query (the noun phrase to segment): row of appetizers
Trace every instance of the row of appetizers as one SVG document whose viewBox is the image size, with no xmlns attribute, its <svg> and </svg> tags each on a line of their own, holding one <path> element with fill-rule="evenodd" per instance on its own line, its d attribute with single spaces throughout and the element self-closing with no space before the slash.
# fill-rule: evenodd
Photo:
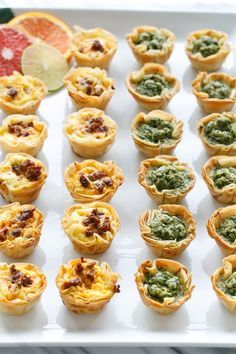
<svg viewBox="0 0 236 354">
<path fill-rule="evenodd" d="M 98 201 L 87 203 L 81 203 L 75 204 L 65 210 L 64 215 L 61 220 L 61 224 L 76 251 L 86 254 L 96 254 L 101 253 L 109 248 L 120 227 L 120 219 L 118 214 L 114 208 L 109 203 Z M 152 249 L 158 257 L 172 258 L 184 251 L 194 239 L 196 234 L 196 222 L 191 212 L 182 205 L 172 204 L 162 204 L 157 209 L 144 211 L 139 219 L 140 234 L 146 245 Z M 44 219 L 44 214 L 32 204 L 21 204 L 17 202 L 0 207 L 0 251 L 8 257 L 15 259 L 19 259 L 31 254 L 39 243 Z M 225 254 L 229 255 L 236 252 L 236 207 L 234 205 L 218 209 L 212 214 L 207 223 L 207 228 L 209 236 L 215 240 Z"/>
<path fill-rule="evenodd" d="M 117 283 L 119 278 L 119 274 L 112 271 L 108 263 L 104 262 L 100 265 L 96 260 L 82 258 L 72 260 L 67 264 L 61 265 L 56 277 L 56 282 L 63 304 L 71 311 L 78 314 L 89 314 L 98 312 L 110 301 L 114 294 L 120 292 L 120 287 Z M 144 304 L 153 310 L 163 314 L 169 314 L 175 311 L 189 299 L 194 288 L 192 281 L 192 277 L 188 269 L 180 263 L 172 260 L 164 259 L 156 259 L 155 261 L 147 260 L 141 263 L 135 275 L 135 280 L 139 294 Z M 13 315 L 20 315 L 28 312 L 40 298 L 47 285 L 46 275 L 36 266 L 29 263 L 18 263 L 12 264 L 0 263 L 0 312 Z M 212 285 L 215 292 L 219 298 L 229 311 L 236 313 L 236 291 L 235 287 L 236 277 L 236 256 L 229 256 L 223 259 L 223 267 L 217 269 L 211 277 Z"/>
</svg>

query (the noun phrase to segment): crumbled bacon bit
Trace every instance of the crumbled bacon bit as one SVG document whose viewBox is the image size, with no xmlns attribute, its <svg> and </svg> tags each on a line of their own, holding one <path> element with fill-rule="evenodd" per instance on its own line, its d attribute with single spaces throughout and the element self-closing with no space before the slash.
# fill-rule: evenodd
<svg viewBox="0 0 236 354">
<path fill-rule="evenodd" d="M 82 221 L 83 225 L 87 227 L 85 233 L 85 234 L 87 237 L 91 236 L 95 233 L 101 235 L 111 229 L 110 220 L 108 216 L 107 216 L 104 218 L 103 219 L 104 213 L 99 212 L 97 209 L 93 209 L 91 213 L 87 218 Z"/>
<path fill-rule="evenodd" d="M 69 281 L 64 282 L 63 287 L 64 291 L 65 290 L 73 286 L 78 286 L 76 285 L 82 286 L 82 282 L 81 279 L 77 278 Z"/>
<path fill-rule="evenodd" d="M 103 192 L 104 188 L 104 183 L 103 185 L 102 181 L 95 181 L 94 186 L 97 192 L 101 194 Z"/>
<path fill-rule="evenodd" d="M 106 132 L 108 131 L 108 127 L 104 124 L 104 121 L 102 117 L 92 117 L 86 122 L 85 129 L 86 132 L 93 133 Z"/>
<path fill-rule="evenodd" d="M 104 182 L 106 186 L 112 186 L 113 184 L 113 182 L 111 178 L 109 177 L 107 177 L 103 179 L 103 184 Z"/>
<path fill-rule="evenodd" d="M 120 293 L 121 292 L 120 287 L 120 285 L 118 284 L 114 286 L 114 290 L 116 293 Z"/>
<path fill-rule="evenodd" d="M 87 85 L 86 88 L 86 93 L 87 95 L 91 95 L 92 91 L 92 87 L 89 85 Z"/>
<path fill-rule="evenodd" d="M 32 128 L 33 126 L 33 122 L 25 123 L 21 121 L 20 122 L 11 124 L 8 125 L 8 129 L 9 133 L 16 135 L 18 137 L 22 136 L 25 137 L 29 136 L 30 135 L 29 128 Z"/>
<path fill-rule="evenodd" d="M 35 181 L 39 180 L 41 172 L 41 167 L 39 166 L 34 165 L 29 168 L 28 169 L 26 173 L 26 178 L 30 181 Z"/>
<path fill-rule="evenodd" d="M 96 39 L 96 40 L 93 41 L 91 48 L 92 50 L 97 51 L 104 52 L 104 48 L 100 41 Z"/>
<path fill-rule="evenodd" d="M 21 163 L 21 164 L 14 163 L 16 164 L 12 164 L 11 168 L 17 176 L 22 175 L 26 177 L 29 181 L 35 181 L 39 180 L 41 172 L 41 166 L 36 165 L 33 161 L 28 160 L 26 160 Z"/>
<path fill-rule="evenodd" d="M 26 287 L 32 284 L 33 282 L 33 280 L 29 277 L 27 276 L 22 272 L 16 269 L 15 265 L 13 263 L 10 267 L 10 272 L 11 278 L 10 280 L 12 284 L 15 284 L 21 287 Z"/>
<path fill-rule="evenodd" d="M 7 95 L 13 98 L 18 94 L 18 91 L 13 87 L 7 87 Z"/>
<path fill-rule="evenodd" d="M 7 234 L 9 230 L 9 228 L 7 227 L 3 227 L 0 231 L 0 241 L 3 242 L 7 239 Z"/>
<path fill-rule="evenodd" d="M 97 97 L 101 96 L 104 90 L 102 87 L 103 86 L 95 86 L 93 92 L 93 96 L 99 96 Z"/>
<path fill-rule="evenodd" d="M 79 178 L 81 185 L 85 188 L 87 188 L 89 185 L 89 181 L 85 175 L 83 174 L 80 175 L 80 180 Z"/>
<path fill-rule="evenodd" d="M 99 180 L 105 177 L 107 177 L 107 176 L 106 172 L 102 171 L 98 171 L 94 172 L 88 175 L 88 177 L 90 181 L 94 181 Z"/>
<path fill-rule="evenodd" d="M 31 208 L 33 209 L 28 209 L 21 211 L 19 215 L 18 214 L 17 218 L 19 221 L 24 221 L 29 219 L 32 218 L 35 210 L 35 208 Z"/>
<path fill-rule="evenodd" d="M 20 228 L 16 228 L 11 231 L 11 236 L 16 238 L 21 236 L 21 232 Z"/>
</svg>

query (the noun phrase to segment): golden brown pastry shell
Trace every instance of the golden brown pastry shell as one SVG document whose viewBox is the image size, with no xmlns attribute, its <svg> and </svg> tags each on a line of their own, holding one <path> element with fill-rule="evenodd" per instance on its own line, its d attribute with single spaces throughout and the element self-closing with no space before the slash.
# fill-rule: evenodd
<svg viewBox="0 0 236 354">
<path fill-rule="evenodd" d="M 228 39 L 228 35 L 224 32 L 218 31 L 211 29 L 203 29 L 198 31 L 190 33 L 187 39 L 186 48 L 185 46 L 185 51 L 192 65 L 196 70 L 201 71 L 213 71 L 218 69 L 223 63 L 230 52 L 232 47 L 227 43 Z M 209 36 L 217 39 L 221 43 L 220 48 L 218 52 L 214 54 L 207 57 L 203 57 L 200 53 L 193 54 L 189 48 L 191 46 L 192 42 L 201 37 L 202 36 Z"/>
<path fill-rule="evenodd" d="M 181 140 L 183 132 L 183 122 L 178 120 L 171 114 L 164 111 L 158 110 L 154 110 L 146 114 L 142 112 L 137 115 L 134 119 L 131 126 L 132 136 L 136 148 L 148 157 L 154 157 L 157 155 L 165 154 L 166 155 L 170 154 L 173 152 L 177 145 Z M 153 143 L 143 140 L 136 134 L 136 129 L 141 125 L 139 124 L 145 123 L 157 117 L 165 121 L 172 123 L 174 127 L 173 134 L 173 138 L 171 142 L 161 143 Z"/>
<path fill-rule="evenodd" d="M 228 145 L 218 144 L 213 144 L 208 141 L 204 134 L 204 128 L 209 122 L 213 121 L 219 117 L 219 116 L 223 117 L 227 117 L 231 119 L 232 122 L 236 123 L 236 114 L 232 112 L 224 112 L 220 114 L 218 113 L 213 113 L 201 119 L 198 124 L 198 132 L 204 147 L 210 155 L 228 155 L 235 156 L 236 154 L 236 142 L 233 143 Z"/>
<path fill-rule="evenodd" d="M 221 276 L 225 276 L 228 277 L 232 272 L 232 270 L 236 268 L 236 255 L 232 255 L 223 259 L 223 267 L 218 268 L 211 277 L 212 286 L 216 294 L 225 307 L 232 313 L 236 314 L 236 298 L 226 294 L 218 287 L 218 283 Z"/>
<path fill-rule="evenodd" d="M 207 185 L 208 188 L 213 197 L 214 197 L 220 202 L 226 204 L 235 204 L 236 202 L 236 186 L 234 185 L 230 185 L 226 186 L 221 189 L 219 189 L 215 186 L 213 181 L 210 176 L 210 174 L 213 168 L 217 166 L 228 167 L 236 167 L 236 157 L 230 156 L 214 156 L 209 159 L 205 164 L 202 169 L 202 176 Z"/>
<path fill-rule="evenodd" d="M 141 299 L 146 306 L 159 313 L 163 315 L 167 315 L 173 313 L 189 299 L 194 288 L 192 284 L 192 277 L 188 270 L 185 266 L 178 262 L 172 260 L 164 259 L 156 259 L 152 261 L 148 260 L 142 262 L 137 271 L 135 275 L 135 280 Z M 156 301 L 148 296 L 147 287 L 144 283 L 144 275 L 147 271 L 151 273 L 155 274 L 157 268 L 163 268 L 174 273 L 178 273 L 185 285 L 185 295 L 177 299 L 173 298 L 165 298 L 163 303 Z"/>
<path fill-rule="evenodd" d="M 98 157 L 102 155 L 110 149 L 114 142 L 116 137 L 117 129 L 117 123 L 104 113 L 104 111 L 94 108 L 84 108 L 79 111 L 68 116 L 64 131 L 74 152 L 80 156 L 87 158 L 93 158 Z M 83 137 L 76 136 L 75 134 L 70 134 L 70 117 L 74 116 L 78 116 L 78 121 L 80 121 L 80 115 L 85 114 L 83 113 L 87 113 L 91 115 L 98 116 L 102 117 L 109 127 L 108 131 L 107 136 L 98 139 L 91 134 Z"/>
<path fill-rule="evenodd" d="M 76 204 L 72 206 L 65 210 L 64 216 L 61 221 L 62 226 L 65 232 L 72 243 L 76 251 L 87 254 L 96 254 L 104 252 L 105 250 L 109 248 L 114 238 L 120 227 L 120 221 L 119 216 L 114 208 L 110 204 L 102 202 L 97 201 L 97 202 L 88 203 L 84 204 Z M 76 210 L 80 211 L 85 216 L 87 216 L 86 211 L 89 207 L 90 213 L 93 209 L 97 209 L 100 211 L 106 211 L 105 215 L 109 217 L 111 225 L 111 230 L 107 232 L 102 236 L 98 234 L 94 236 L 88 237 L 85 236 L 85 240 L 81 239 L 75 235 L 77 225 L 78 232 L 84 235 L 85 231 L 81 221 L 73 221 L 72 215 Z"/>
<path fill-rule="evenodd" d="M 66 169 L 64 175 L 64 179 L 67 187 L 73 199 L 77 202 L 83 203 L 87 203 L 97 201 L 109 202 L 117 190 L 124 182 L 124 177 L 120 168 L 115 165 L 113 161 L 104 161 L 104 163 L 101 163 L 95 160 L 89 159 L 81 162 L 76 161 L 70 164 Z M 80 184 L 76 183 L 75 178 L 76 173 L 81 172 L 90 171 L 90 173 L 94 172 L 100 170 L 107 172 L 108 177 L 112 178 L 113 185 L 109 187 L 104 188 L 104 190 L 101 194 L 97 193 L 94 189 L 83 188 Z"/>
<path fill-rule="evenodd" d="M 126 83 L 128 90 L 140 106 L 145 109 L 149 110 L 160 109 L 164 109 L 167 105 L 171 99 L 180 89 L 180 85 L 178 80 L 173 76 L 169 73 L 165 67 L 159 64 L 153 63 L 147 63 L 138 71 L 130 73 L 126 79 Z M 172 87 L 170 89 L 166 89 L 161 95 L 151 97 L 143 95 L 137 93 L 133 85 L 136 82 L 142 78 L 145 74 L 158 74 L 164 76 L 169 83 Z"/>
<path fill-rule="evenodd" d="M 148 195 L 158 204 L 175 204 L 180 202 L 194 186 L 196 178 L 194 174 L 192 169 L 185 163 L 180 162 L 175 156 L 165 155 L 160 155 L 153 158 L 147 159 L 142 161 L 139 168 L 138 175 L 138 181 L 145 189 Z M 146 176 L 148 169 L 152 166 L 159 165 L 159 166 L 168 164 L 175 164 L 179 168 L 188 170 L 190 175 L 190 180 L 186 187 L 184 191 L 178 191 L 175 193 L 167 190 L 159 192 L 154 185 L 148 185 L 146 181 Z"/>
<path fill-rule="evenodd" d="M 236 78 L 227 74 L 218 72 L 216 73 L 199 72 L 195 79 L 193 80 L 192 85 L 192 89 L 193 93 L 196 97 L 198 103 L 201 108 L 208 113 L 210 113 L 230 111 L 233 107 L 236 101 Z M 230 97 L 226 99 L 209 98 L 207 93 L 201 91 L 201 85 L 203 81 L 206 82 L 211 80 L 221 80 L 232 87 L 233 87 Z"/>
<path fill-rule="evenodd" d="M 217 229 L 223 221 L 224 219 L 232 216 L 236 216 L 236 205 L 231 205 L 233 206 L 228 206 L 223 208 L 219 208 L 216 210 L 214 212 L 209 219 L 207 223 L 207 228 L 209 236 L 214 239 L 225 255 L 230 255 L 236 252 L 236 241 L 232 244 L 226 241 L 222 236 L 217 233 Z"/>
<path fill-rule="evenodd" d="M 153 63 L 164 64 L 169 58 L 174 48 L 174 43 L 176 38 L 174 34 L 170 31 L 164 28 L 159 28 L 152 26 L 140 26 L 134 28 L 132 32 L 126 36 L 129 45 L 134 55 L 138 62 L 142 64 L 149 63 Z M 146 32 L 156 32 L 158 31 L 161 35 L 165 35 L 167 38 L 167 44 L 164 49 L 160 50 L 143 50 L 138 46 L 133 43 L 138 39 L 138 38 L 141 33 Z"/>
<path fill-rule="evenodd" d="M 63 289 L 63 284 L 65 280 L 64 276 L 67 274 L 68 270 L 75 266 L 79 261 L 76 259 L 71 261 L 66 265 L 61 265 L 57 274 L 56 279 L 56 284 L 59 290 L 60 294 L 62 300 L 64 305 L 71 311 L 77 314 L 91 314 L 96 313 L 102 310 L 107 304 L 111 299 L 116 292 L 116 283 L 119 277 L 119 274 L 112 271 L 108 263 L 102 262 L 100 266 L 101 273 L 106 274 L 107 281 L 109 281 L 110 289 L 110 293 L 93 296 L 86 294 L 86 289 L 81 289 L 77 295 L 76 290 L 71 293 L 70 289 Z M 83 259 L 83 262 L 90 263 L 96 262 L 97 265 L 99 265 L 97 261 L 90 259 Z"/>
<path fill-rule="evenodd" d="M 195 237 L 196 229 L 196 224 L 195 220 L 193 216 L 188 209 L 181 205 L 166 204 L 164 205 L 160 205 L 157 210 L 147 210 L 140 216 L 139 221 L 140 234 L 143 239 L 148 247 L 154 251 L 157 256 L 165 258 L 171 258 L 176 256 L 184 251 L 189 245 Z M 188 236 L 184 239 L 178 242 L 171 240 L 161 240 L 155 239 L 151 237 L 151 230 L 148 225 L 153 218 L 163 211 L 167 212 L 171 215 L 177 216 L 183 219 L 188 226 Z"/>
</svg>

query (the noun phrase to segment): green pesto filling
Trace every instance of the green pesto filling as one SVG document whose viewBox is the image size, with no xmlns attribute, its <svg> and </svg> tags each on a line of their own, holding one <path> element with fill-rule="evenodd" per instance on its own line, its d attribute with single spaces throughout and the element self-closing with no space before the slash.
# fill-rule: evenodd
<svg viewBox="0 0 236 354">
<path fill-rule="evenodd" d="M 228 84 L 221 80 L 211 80 L 205 83 L 202 83 L 201 90 L 203 92 L 207 93 L 209 97 L 209 98 L 224 99 L 229 98 L 231 93 L 232 89 Z"/>
<path fill-rule="evenodd" d="M 170 142 L 172 139 L 172 134 L 174 129 L 173 124 L 167 121 L 157 118 L 153 119 L 150 120 L 150 121 L 143 123 L 140 124 L 136 131 L 137 136 L 141 139 L 148 142 L 155 143 L 159 143 Z"/>
<path fill-rule="evenodd" d="M 165 44 L 167 40 L 167 36 L 165 36 L 159 33 L 155 32 L 144 32 L 140 34 L 136 42 L 135 43 L 136 45 L 143 44 L 145 45 L 147 50 L 162 50 L 164 45 Z"/>
<path fill-rule="evenodd" d="M 156 215 L 151 221 L 148 225 L 150 227 L 151 231 L 151 236 L 153 239 L 162 240 L 173 240 L 177 242 L 178 242 L 184 239 L 188 236 L 188 227 L 184 220 L 178 216 L 172 215 L 167 212 L 162 211 L 164 212 L 161 213 Z"/>
<path fill-rule="evenodd" d="M 235 242 L 236 238 L 236 216 L 233 216 L 225 218 L 216 230 L 217 232 L 225 241 L 231 243 L 229 244 L 233 244 Z"/>
<path fill-rule="evenodd" d="M 168 82 L 167 81 L 162 75 L 156 74 L 146 74 L 139 82 L 135 84 L 135 91 L 141 95 L 152 97 L 154 96 L 161 95 L 162 91 L 165 89 L 170 87 Z"/>
<path fill-rule="evenodd" d="M 228 117 L 219 117 L 214 120 L 209 122 L 204 128 L 204 134 L 208 141 L 212 144 L 216 144 L 229 145 L 235 142 L 236 140 L 236 123 L 232 122 L 232 120 Z"/>
<path fill-rule="evenodd" d="M 218 52 L 220 48 L 220 47 L 219 43 L 217 39 L 209 36 L 207 35 L 203 35 L 205 36 L 202 36 L 198 39 L 194 41 L 193 41 L 192 45 L 190 49 L 193 54 L 200 53 L 204 58 L 214 54 Z"/>
<path fill-rule="evenodd" d="M 190 180 L 189 172 L 186 170 L 179 169 L 175 166 L 172 164 L 167 164 L 169 165 L 158 166 L 154 166 L 150 168 L 147 172 L 146 180 L 149 185 L 155 185 L 157 190 L 160 191 L 166 190 L 170 190 L 174 192 L 176 190 L 183 190 L 189 182 Z"/>
<path fill-rule="evenodd" d="M 224 293 L 229 295 L 233 297 L 236 297 L 236 269 L 233 269 L 233 271 L 231 275 L 226 279 L 222 276 L 220 279 L 219 284 L 218 284 L 221 289 Z"/>
<path fill-rule="evenodd" d="M 149 273 L 145 274 L 145 279 L 144 284 L 147 284 L 147 287 L 148 295 L 155 300 L 162 303 L 164 300 L 164 298 L 176 298 L 180 297 L 184 295 L 184 288 L 180 281 L 180 278 L 175 274 L 171 272 L 161 268 L 157 269 L 157 273 L 154 275 L 150 275 Z"/>
<path fill-rule="evenodd" d="M 226 186 L 232 184 L 236 184 L 236 168 L 234 167 L 215 167 L 212 172 L 211 177 L 214 183 L 217 188 L 221 189 Z"/>
</svg>

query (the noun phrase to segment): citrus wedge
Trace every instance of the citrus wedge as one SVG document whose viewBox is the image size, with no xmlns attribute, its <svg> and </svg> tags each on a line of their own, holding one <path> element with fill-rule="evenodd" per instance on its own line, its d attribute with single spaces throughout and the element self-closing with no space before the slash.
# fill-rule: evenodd
<svg viewBox="0 0 236 354">
<path fill-rule="evenodd" d="M 9 24 L 18 26 L 22 28 L 28 32 L 32 37 L 39 38 L 48 44 L 52 46 L 57 48 L 60 52 L 64 54 L 67 60 L 69 60 L 71 56 L 70 49 L 69 50 L 70 42 L 70 38 L 72 34 L 71 30 L 63 21 L 52 15 L 47 13 L 39 12 L 27 12 L 29 13 L 24 13 L 17 16 L 10 21 Z"/>
<path fill-rule="evenodd" d="M 0 28 L 0 76 L 11 75 L 13 71 L 17 71 L 21 72 L 21 57 L 23 52 L 25 48 L 32 44 L 32 39 L 25 33 L 21 30 L 8 25 L 1 25 Z"/>
<path fill-rule="evenodd" d="M 63 84 L 63 79 L 69 68 L 66 60 L 62 53 L 57 49 L 43 42 L 37 42 L 25 49 L 21 59 L 22 65 L 22 70 L 25 75 L 30 75 L 38 78 L 44 81 L 47 86 L 49 91 L 54 91 L 60 88 Z"/>
</svg>

